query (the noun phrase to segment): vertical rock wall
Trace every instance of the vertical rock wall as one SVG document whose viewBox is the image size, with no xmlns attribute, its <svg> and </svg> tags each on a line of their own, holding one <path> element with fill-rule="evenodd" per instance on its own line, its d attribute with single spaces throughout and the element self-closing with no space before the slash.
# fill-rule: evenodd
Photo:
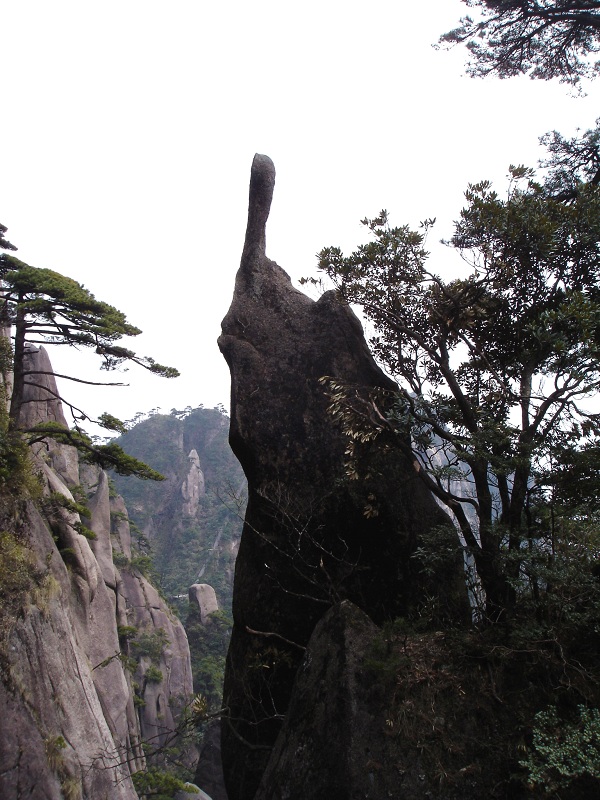
<svg viewBox="0 0 600 800">
<path fill-rule="evenodd" d="M 5 800 L 27 797 L 43 800 L 134 800 L 138 797 L 129 776 L 147 764 L 141 743 L 148 740 L 153 747 L 169 741 L 176 726 L 178 711 L 192 696 L 190 655 L 185 632 L 146 578 L 126 562 L 131 559 L 130 535 L 125 506 L 119 498 L 111 498 L 106 473 L 94 468 L 82 468 L 82 486 L 88 498 L 90 518 L 82 520 L 96 538 L 82 536 L 80 515 L 62 505 L 76 501 L 72 493 L 79 482 L 78 455 L 73 448 L 43 443 L 36 449 L 35 466 L 41 475 L 42 497 L 38 503 L 22 502 L 0 511 L 0 530 L 10 530 L 29 550 L 37 578 L 2 647 L 0 662 L 0 795 Z M 53 377 L 43 374 L 25 398 L 21 424 L 32 425 L 50 418 L 65 424 Z M 122 631 L 145 633 L 164 644 L 153 658 L 142 656 L 132 661 L 132 645 Z M 31 369 L 52 372 L 46 352 L 33 349 L 28 354 Z M 156 670 L 151 681 L 145 676 L 151 664 Z M 115 552 L 121 556 L 121 570 L 114 563 Z M 186 753 L 191 766 L 196 754 Z"/>
</svg>

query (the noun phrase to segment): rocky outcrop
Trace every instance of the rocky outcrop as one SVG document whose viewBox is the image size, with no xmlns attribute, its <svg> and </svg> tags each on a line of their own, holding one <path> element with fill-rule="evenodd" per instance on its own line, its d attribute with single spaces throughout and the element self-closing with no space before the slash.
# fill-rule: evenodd
<svg viewBox="0 0 600 800">
<path fill-rule="evenodd" d="M 209 409 L 201 408 L 172 411 L 170 415 L 153 414 L 130 429 L 119 441 L 125 451 L 149 464 L 166 477 L 164 481 L 150 485 L 130 477 L 114 476 L 114 482 L 118 491 L 125 499 L 131 520 L 151 544 L 155 566 L 161 576 L 162 584 L 182 615 L 187 612 L 187 594 L 190 584 L 203 582 L 215 587 L 221 608 L 230 608 L 234 565 L 242 526 L 238 504 L 238 497 L 243 508 L 245 496 L 245 480 L 239 464 L 231 452 L 227 441 L 228 419 L 218 408 Z"/>
<path fill-rule="evenodd" d="M 49 421 L 68 427 L 48 354 L 44 347 L 38 348 L 28 343 L 24 357 L 24 370 L 29 376 L 25 383 L 23 400 L 19 412 L 18 426 L 22 429 L 28 429 Z M 55 469 L 69 487 L 79 484 L 78 466 L 79 462 L 75 448 L 57 444 L 50 439 L 33 446 L 34 451 L 45 460 L 51 460 Z"/>
<path fill-rule="evenodd" d="M 22 518 L 28 544 L 41 569 L 47 558 L 48 567 L 8 638 L 0 683 L 1 706 L 8 711 L 0 716 L 0 797 L 12 800 L 25 796 L 60 800 L 65 796 L 89 798 L 110 797 L 134 800 L 136 796 L 129 774 L 144 763 L 143 755 L 133 746 L 132 735 L 138 739 L 131 691 L 120 663 L 113 659 L 103 668 L 93 669 L 103 660 L 118 652 L 118 641 L 110 595 L 101 579 L 82 593 L 83 582 L 72 581 L 67 566 L 59 554 L 46 519 L 31 504 L 27 504 Z M 131 713 L 132 731 L 129 726 L 128 709 Z M 107 614 L 112 618 L 112 624 L 106 624 Z"/>
<path fill-rule="evenodd" d="M 210 615 L 219 610 L 219 606 L 214 588 L 207 584 L 193 584 L 189 590 L 189 600 L 192 607 L 197 609 L 200 614 L 201 621 L 203 625 L 207 624 Z"/>
<path fill-rule="evenodd" d="M 256 155 L 252 168 L 248 227 L 232 305 L 223 322 L 219 345 L 230 367 L 232 383 L 230 441 L 249 481 L 249 503 L 236 568 L 233 605 L 234 625 L 225 678 L 224 703 L 231 715 L 223 724 L 223 759 L 230 800 L 249 800 L 255 792 L 286 713 L 295 673 L 314 626 L 330 606 L 349 598 L 375 620 L 416 613 L 425 596 L 435 596 L 443 613 L 458 619 L 467 612 L 461 561 L 451 558 L 434 576 L 425 576 L 414 556 L 424 532 L 449 522 L 396 449 L 372 448 L 368 456 L 367 478 L 350 482 L 344 471 L 345 440 L 327 413 L 328 400 L 318 379 L 327 375 L 363 390 L 393 390 L 396 385 L 383 374 L 370 356 L 358 318 L 330 291 L 315 302 L 293 287 L 286 272 L 265 256 L 265 230 L 276 175 L 270 158 Z"/>
<path fill-rule="evenodd" d="M 137 796 L 130 775 L 147 765 L 143 742 L 149 742 L 151 750 L 172 742 L 179 710 L 192 696 L 190 656 L 184 629 L 146 578 L 131 563 L 131 540 L 126 510 L 121 499 L 111 497 L 107 475 L 97 468 L 82 467 L 80 480 L 76 450 L 52 443 L 37 447 L 34 466 L 40 475 L 42 496 L 37 504 L 24 500 L 2 510 L 1 529 L 10 531 L 11 540 L 25 549 L 32 585 L 2 642 L 0 664 L 0 719 L 0 796 L 5 800 L 24 797 L 135 800 Z M 64 423 L 61 407 L 56 404 L 57 390 L 45 352 L 30 350 L 31 367 L 43 376 L 44 384 L 26 388 L 24 407 L 29 426 L 45 421 L 44 412 L 49 409 L 53 420 Z M 193 767 L 194 751 L 183 751 L 183 756 Z M 87 501 L 86 517 L 76 508 Z"/>
<path fill-rule="evenodd" d="M 394 763 L 395 755 L 390 737 L 386 735 L 385 716 L 379 684 L 367 662 L 374 656 L 374 646 L 379 630 L 362 611 L 346 600 L 330 610 L 316 627 L 297 675 L 289 710 L 255 800 L 277 800 L 281 798 L 298 796 L 298 787 L 302 787 L 302 800 L 347 800 L 351 799 L 397 797 L 399 775 L 390 769 L 382 769 L 384 764 Z"/>
<path fill-rule="evenodd" d="M 189 469 L 181 488 L 181 492 L 183 500 L 182 511 L 185 516 L 193 516 L 197 513 L 200 499 L 205 493 L 205 482 L 204 475 L 201 469 L 199 456 L 196 450 L 192 449 L 188 455 Z"/>
</svg>

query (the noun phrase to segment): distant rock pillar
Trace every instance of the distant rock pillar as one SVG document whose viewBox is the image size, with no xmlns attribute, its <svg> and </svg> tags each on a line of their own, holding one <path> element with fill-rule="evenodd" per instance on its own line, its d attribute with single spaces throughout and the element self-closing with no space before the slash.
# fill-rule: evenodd
<svg viewBox="0 0 600 800">
<path fill-rule="evenodd" d="M 195 516 L 198 509 L 200 499 L 205 493 L 205 480 L 204 475 L 201 469 L 199 457 L 196 450 L 192 449 L 188 455 L 189 467 L 187 475 L 181 487 L 181 491 L 184 502 L 182 508 L 183 514 L 187 516 Z"/>
<path fill-rule="evenodd" d="M 211 614 L 219 610 L 218 602 L 214 588 L 208 584 L 194 584 L 188 589 L 189 600 L 191 604 L 199 610 L 202 624 L 206 625 Z"/>
</svg>

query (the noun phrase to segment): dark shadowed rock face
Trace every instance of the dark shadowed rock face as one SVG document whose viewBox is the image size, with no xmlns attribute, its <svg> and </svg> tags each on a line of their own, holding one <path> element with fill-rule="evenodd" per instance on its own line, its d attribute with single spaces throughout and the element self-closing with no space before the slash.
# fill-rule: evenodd
<svg viewBox="0 0 600 800">
<path fill-rule="evenodd" d="M 330 606 L 348 598 L 377 621 L 416 611 L 425 593 L 438 595 L 451 616 L 466 611 L 459 563 L 452 563 L 427 583 L 411 559 L 423 531 L 448 521 L 397 451 L 374 453 L 373 481 L 347 481 L 344 471 L 344 437 L 331 423 L 319 378 L 326 375 L 366 388 L 395 388 L 371 358 L 357 316 L 330 291 L 316 303 L 294 288 L 287 273 L 265 256 L 265 228 L 274 186 L 274 165 L 266 156 L 256 156 L 252 167 L 248 227 L 232 305 L 223 322 L 219 345 L 230 367 L 232 382 L 230 442 L 249 480 L 249 504 L 236 569 L 234 589 L 234 627 L 225 677 L 224 702 L 231 715 L 223 723 L 223 759 L 230 800 L 253 797 L 285 714 L 295 673 L 313 628 Z M 368 519 L 363 511 L 375 493 L 379 514 Z"/>
<path fill-rule="evenodd" d="M 300 786 L 303 800 L 348 800 L 352 799 L 398 797 L 399 774 L 394 770 L 381 767 L 395 763 L 396 755 L 386 729 L 380 685 L 368 667 L 368 660 L 380 631 L 363 612 L 347 600 L 331 609 L 317 625 L 298 673 L 288 714 L 265 773 L 255 800 L 276 800 L 299 797 Z"/>
<path fill-rule="evenodd" d="M 221 753 L 221 745 L 220 726 L 217 721 L 208 725 L 205 730 L 200 751 L 200 755 L 196 770 L 195 781 L 198 786 L 202 786 L 211 800 L 228 800 L 224 782 Z M 182 800 L 191 800 L 190 795 Z"/>
</svg>

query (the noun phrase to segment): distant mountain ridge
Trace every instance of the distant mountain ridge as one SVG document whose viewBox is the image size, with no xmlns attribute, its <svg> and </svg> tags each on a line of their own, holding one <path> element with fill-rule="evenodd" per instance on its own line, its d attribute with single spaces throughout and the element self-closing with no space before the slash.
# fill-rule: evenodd
<svg viewBox="0 0 600 800">
<path fill-rule="evenodd" d="M 149 464 L 165 476 L 165 482 L 151 483 L 116 475 L 112 478 L 117 490 L 124 497 L 142 549 L 147 541 L 152 550 L 152 559 L 165 593 L 175 598 L 184 596 L 192 583 L 208 583 L 215 588 L 221 608 L 230 608 L 234 565 L 240 538 L 246 498 L 246 482 L 241 467 L 229 447 L 228 440 L 229 419 L 221 408 L 206 409 L 201 406 L 180 411 L 173 408 L 170 414 L 154 413 L 136 424 L 117 441 L 129 453 Z"/>
</svg>

